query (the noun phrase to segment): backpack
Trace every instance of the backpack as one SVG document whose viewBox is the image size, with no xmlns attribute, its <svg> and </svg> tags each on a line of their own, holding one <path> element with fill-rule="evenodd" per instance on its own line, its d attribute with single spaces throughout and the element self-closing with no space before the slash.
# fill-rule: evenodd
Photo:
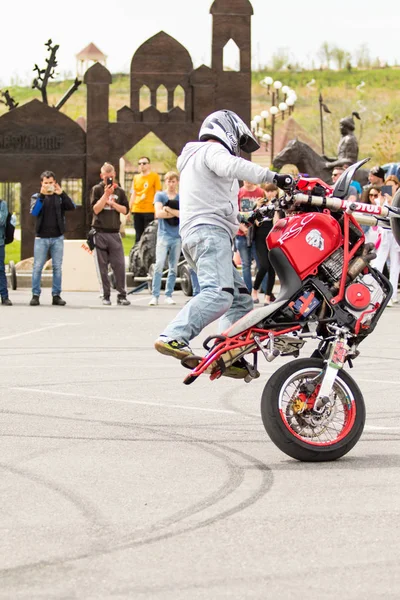
<svg viewBox="0 0 400 600">
<path fill-rule="evenodd" d="M 5 243 L 6 245 L 11 243 L 14 241 L 14 237 L 15 227 L 12 222 L 12 215 L 9 211 L 8 213 L 5 225 Z"/>
</svg>

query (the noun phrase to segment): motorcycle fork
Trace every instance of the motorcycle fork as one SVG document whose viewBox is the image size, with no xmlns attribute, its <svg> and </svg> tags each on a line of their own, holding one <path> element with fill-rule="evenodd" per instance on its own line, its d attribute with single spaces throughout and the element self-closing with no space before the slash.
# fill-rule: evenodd
<svg viewBox="0 0 400 600">
<path fill-rule="evenodd" d="M 346 331 L 340 327 L 332 326 L 330 327 L 336 330 L 336 337 L 330 342 L 328 355 L 325 361 L 326 365 L 320 387 L 312 410 L 318 413 L 322 413 L 326 404 L 329 402 L 332 389 L 338 373 L 343 367 L 350 349 L 347 340 L 348 336 Z"/>
</svg>

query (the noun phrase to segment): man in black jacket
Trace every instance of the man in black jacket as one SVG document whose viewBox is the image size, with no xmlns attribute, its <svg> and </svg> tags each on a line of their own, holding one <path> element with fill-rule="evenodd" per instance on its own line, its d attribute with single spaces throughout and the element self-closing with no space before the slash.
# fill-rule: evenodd
<svg viewBox="0 0 400 600">
<path fill-rule="evenodd" d="M 65 223 L 65 211 L 75 210 L 75 204 L 67 194 L 63 192 L 52 171 L 44 171 L 41 175 L 41 191 L 32 195 L 30 210 L 31 214 L 36 217 L 36 235 L 34 245 L 34 262 L 32 276 L 32 298 L 30 302 L 30 306 L 36 306 L 40 304 L 41 282 L 41 274 L 49 252 L 52 260 L 53 275 L 52 288 L 52 304 L 62 306 L 67 303 L 61 297 L 62 269 Z"/>
<path fill-rule="evenodd" d="M 94 243 L 95 247 L 94 252 L 101 278 L 103 290 L 103 305 L 111 305 L 110 294 L 111 288 L 108 276 L 108 265 L 110 264 L 113 270 L 118 293 L 117 304 L 125 306 L 130 304 L 126 296 L 125 269 L 125 258 L 120 233 L 120 214 L 126 215 L 129 210 L 129 204 L 125 192 L 115 181 L 116 175 L 114 167 L 109 163 L 105 163 L 100 170 L 101 183 L 93 187 L 91 193 L 91 205 L 93 212 L 92 226 L 95 230 Z"/>
</svg>

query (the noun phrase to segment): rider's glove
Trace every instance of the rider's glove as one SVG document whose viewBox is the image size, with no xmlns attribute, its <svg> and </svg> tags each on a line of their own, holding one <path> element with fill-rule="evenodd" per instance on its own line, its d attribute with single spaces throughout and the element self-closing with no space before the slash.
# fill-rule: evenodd
<svg viewBox="0 0 400 600">
<path fill-rule="evenodd" d="M 280 174 L 276 173 L 274 177 L 273 182 L 274 183 L 281 189 L 285 191 L 286 191 L 290 190 L 293 186 L 294 182 L 294 180 L 292 176 L 288 174 Z"/>
</svg>

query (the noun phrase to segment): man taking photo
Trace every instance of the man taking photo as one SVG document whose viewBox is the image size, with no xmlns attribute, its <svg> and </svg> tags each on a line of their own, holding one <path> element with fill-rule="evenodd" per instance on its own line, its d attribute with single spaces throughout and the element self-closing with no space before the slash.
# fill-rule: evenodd
<svg viewBox="0 0 400 600">
<path fill-rule="evenodd" d="M 55 175 L 52 171 L 44 171 L 40 176 L 41 186 L 40 192 L 32 195 L 30 210 L 31 214 L 36 217 L 36 235 L 34 245 L 34 262 L 32 276 L 32 298 L 30 302 L 30 306 L 36 306 L 40 304 L 41 278 L 43 268 L 49 253 L 52 260 L 53 275 L 52 286 L 52 305 L 65 306 L 66 301 L 61 298 L 62 272 L 62 266 L 64 243 L 65 219 L 65 212 L 75 210 L 75 205 L 71 198 L 63 191 L 56 180 Z"/>
<path fill-rule="evenodd" d="M 118 294 L 117 299 L 117 305 L 131 305 L 126 296 L 125 267 L 125 259 L 120 232 L 120 214 L 126 215 L 130 209 L 125 192 L 116 181 L 116 173 L 114 167 L 109 163 L 104 163 L 100 170 L 101 183 L 93 187 L 91 193 L 91 205 L 93 212 L 92 226 L 96 232 L 94 236 L 94 252 L 102 282 L 103 294 L 103 305 L 111 306 L 110 294 L 111 288 L 108 273 L 108 265 L 110 264 L 113 270 Z"/>
</svg>

